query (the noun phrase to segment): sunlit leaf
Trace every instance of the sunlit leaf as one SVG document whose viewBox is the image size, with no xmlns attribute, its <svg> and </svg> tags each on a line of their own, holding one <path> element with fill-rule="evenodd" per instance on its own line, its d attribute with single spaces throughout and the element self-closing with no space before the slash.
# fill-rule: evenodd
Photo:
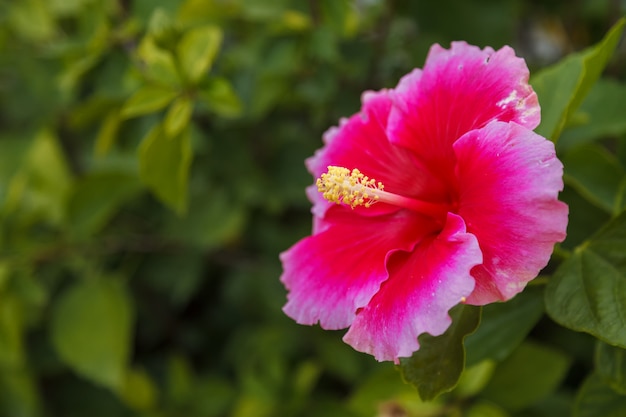
<svg viewBox="0 0 626 417">
<path fill-rule="evenodd" d="M 140 178 L 154 193 L 159 199 L 179 213 L 185 212 L 187 207 L 188 179 L 192 158 L 192 153 L 188 129 L 171 138 L 166 136 L 161 125 L 157 125 L 143 140 L 139 148 Z"/>
<path fill-rule="evenodd" d="M 440 394 L 449 391 L 455 387 L 463 371 L 465 362 L 465 353 L 463 345 L 464 338 L 475 330 L 480 321 L 480 308 L 461 304 L 450 311 L 453 322 L 443 335 L 435 337 L 425 333 L 419 337 L 420 349 L 409 358 L 402 358 L 400 362 L 400 370 L 405 380 L 415 386 L 423 400 L 432 400 Z"/>
<path fill-rule="evenodd" d="M 44 41 L 51 38 L 55 35 L 57 28 L 56 23 L 49 8 L 46 5 L 45 0 L 32 0 L 28 1 L 13 2 L 5 6 L 8 17 L 8 24 L 24 38 L 34 41 Z"/>
<path fill-rule="evenodd" d="M 169 87 L 149 84 L 136 91 L 124 104 L 121 111 L 121 116 L 125 118 L 130 118 L 155 112 L 164 108 L 175 98 L 178 93 Z"/>
<path fill-rule="evenodd" d="M 123 385 L 131 349 L 133 318 L 133 311 L 130 300 L 124 287 L 112 277 L 77 282 L 65 291 L 55 305 L 51 323 L 51 332 L 52 342 L 60 358 L 76 372 L 94 382 L 116 390 L 120 389 Z"/>
<path fill-rule="evenodd" d="M 182 96 L 175 100 L 171 105 L 166 113 L 163 125 L 166 136 L 171 137 L 178 135 L 181 131 L 187 127 L 191 118 L 193 110 L 193 102 L 189 97 Z"/>
<path fill-rule="evenodd" d="M 71 189 L 73 179 L 63 151 L 56 137 L 50 131 L 44 130 L 37 133 L 24 157 L 21 165 L 9 183 L 6 197 L 4 201 L 4 209 L 8 212 L 19 211 L 21 215 L 27 213 L 44 218 L 53 224 L 60 224 L 65 220 L 67 199 Z"/>
<path fill-rule="evenodd" d="M 542 112 L 542 120 L 537 129 L 538 133 L 556 142 L 569 118 L 574 114 L 601 74 L 612 55 L 619 41 L 626 22 L 626 18 L 621 18 L 607 34 L 602 41 L 595 46 L 579 53 L 571 54 L 562 61 L 537 73 L 532 77 L 531 82 L 540 100 Z"/>
<path fill-rule="evenodd" d="M 137 50 L 138 55 L 145 66 L 141 67 L 147 79 L 151 81 L 159 84 L 177 87 L 181 85 L 181 79 L 177 69 L 173 55 L 170 51 L 163 49 L 156 45 L 155 41 L 151 36 L 146 36 L 141 42 Z"/>
<path fill-rule="evenodd" d="M 148 34 L 159 44 L 169 45 L 175 38 L 177 34 L 176 26 L 170 13 L 161 7 L 157 7 L 151 14 L 148 24 Z"/>
<path fill-rule="evenodd" d="M 177 50 L 180 66 L 190 82 L 194 84 L 198 82 L 207 72 L 211 67 L 220 47 L 223 35 L 220 28 L 212 25 L 207 25 L 188 30 L 183 36 L 178 45 Z"/>
<path fill-rule="evenodd" d="M 626 211 L 610 222 L 599 232 L 589 240 L 578 247 L 570 257 L 558 269 L 548 283 L 545 295 L 547 312 L 554 320 L 570 329 L 587 332 L 611 344 L 626 347 L 626 273 Z"/>
<path fill-rule="evenodd" d="M 95 147 L 95 154 L 99 156 L 106 155 L 115 143 L 117 138 L 121 121 L 120 113 L 117 109 L 108 113 L 103 122 L 96 138 Z"/>
</svg>

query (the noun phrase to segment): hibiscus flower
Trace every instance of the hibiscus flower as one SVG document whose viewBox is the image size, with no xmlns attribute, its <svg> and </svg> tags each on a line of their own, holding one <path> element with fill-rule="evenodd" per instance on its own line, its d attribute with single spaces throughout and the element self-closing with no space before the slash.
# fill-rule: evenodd
<svg viewBox="0 0 626 417">
<path fill-rule="evenodd" d="M 511 299 L 547 265 L 555 243 L 564 240 L 569 208 L 557 199 L 562 186 L 562 167 L 552 143 L 532 131 L 540 122 L 540 110 L 536 95 L 529 84 L 527 64 L 508 46 L 496 51 L 455 41 L 448 50 L 436 44 L 431 48 L 423 69 L 416 69 L 401 79 L 395 89 L 364 93 L 361 111 L 325 133 L 324 146 L 305 162 L 318 183 L 306 190 L 313 205 L 313 233 L 280 255 L 283 266 L 281 280 L 289 291 L 284 312 L 301 324 L 319 324 L 326 329 L 348 329 L 343 341 L 381 361 L 408 357 L 419 348 L 419 334 L 441 335 L 450 325 L 449 309 L 460 303 L 480 305 Z"/>
</svg>

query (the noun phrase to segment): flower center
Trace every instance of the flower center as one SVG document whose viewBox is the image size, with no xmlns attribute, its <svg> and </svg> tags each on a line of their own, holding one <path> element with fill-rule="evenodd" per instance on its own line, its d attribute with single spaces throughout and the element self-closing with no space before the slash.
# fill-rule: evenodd
<svg viewBox="0 0 626 417">
<path fill-rule="evenodd" d="M 448 205 L 428 202 L 384 191 L 384 185 L 380 182 L 366 176 L 357 169 L 350 170 L 344 167 L 328 166 L 328 171 L 318 178 L 316 184 L 318 189 L 326 200 L 338 204 L 345 204 L 352 207 L 363 206 L 367 208 L 378 202 L 382 202 L 412 210 L 431 217 L 439 218 L 450 210 Z"/>
</svg>

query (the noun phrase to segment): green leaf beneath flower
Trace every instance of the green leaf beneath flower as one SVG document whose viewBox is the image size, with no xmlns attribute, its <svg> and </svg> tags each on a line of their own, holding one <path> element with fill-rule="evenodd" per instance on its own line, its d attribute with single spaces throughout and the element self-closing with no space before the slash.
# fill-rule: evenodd
<svg viewBox="0 0 626 417">
<path fill-rule="evenodd" d="M 613 213 L 619 210 L 617 201 L 620 191 L 621 183 L 624 178 L 625 173 L 617 158 L 601 146 L 592 144 L 577 147 L 566 153 L 562 158 L 565 167 L 564 176 L 564 181 L 590 202 L 609 213 Z"/>
<path fill-rule="evenodd" d="M 623 111 L 626 107 L 626 84 L 610 79 L 600 79 L 594 86 L 576 114 L 578 124 L 566 127 L 558 143 L 558 151 L 564 151 L 578 145 L 591 142 L 606 136 L 617 136 L 626 132 L 626 118 Z"/>
<path fill-rule="evenodd" d="M 425 333 L 419 337 L 420 349 L 409 358 L 401 358 L 400 370 L 405 380 L 415 386 L 423 400 L 432 400 L 440 394 L 449 391 L 455 387 L 464 369 L 465 355 L 463 344 L 464 338 L 476 329 L 480 321 L 480 308 L 478 307 L 461 304 L 449 311 L 453 322 L 443 335 L 435 337 Z"/>
<path fill-rule="evenodd" d="M 503 360 L 521 343 L 543 314 L 543 303 L 542 292 L 537 288 L 530 287 L 512 299 L 504 303 L 494 303 L 483 307 L 481 322 L 477 330 L 464 341 L 467 354 L 467 367 L 476 364 L 486 359 Z"/>
<path fill-rule="evenodd" d="M 511 356 L 498 365 L 490 382 L 485 389 L 482 394 L 486 399 L 490 400 L 508 410 L 513 411 L 520 410 L 547 396 L 556 389 L 569 368 L 570 358 L 560 351 L 553 348 L 535 343 L 525 342 L 514 351 Z"/>
<path fill-rule="evenodd" d="M 569 259 L 562 264 L 549 282 L 545 294 L 547 312 L 554 320 L 570 329 L 587 332 L 611 344 L 626 347 L 626 274 L 626 211 L 608 223 L 600 232 L 577 248 Z"/>
<path fill-rule="evenodd" d="M 556 142 L 566 124 L 598 79 L 612 55 L 620 39 L 626 22 L 626 18 L 622 18 L 607 34 L 600 43 L 582 52 L 570 55 L 560 62 L 543 70 L 532 77 L 531 82 L 540 100 L 542 111 L 542 120 L 537 129 L 538 133 Z"/>
<path fill-rule="evenodd" d="M 604 383 L 601 377 L 593 373 L 583 384 L 578 393 L 574 407 L 573 417 L 621 417 L 626 415 L 626 395 L 622 395 L 611 389 L 611 387 Z"/>
<path fill-rule="evenodd" d="M 596 372 L 601 379 L 614 390 L 626 396 L 626 350 L 621 348 L 609 345 L 598 341 L 595 354 L 595 360 Z"/>
</svg>

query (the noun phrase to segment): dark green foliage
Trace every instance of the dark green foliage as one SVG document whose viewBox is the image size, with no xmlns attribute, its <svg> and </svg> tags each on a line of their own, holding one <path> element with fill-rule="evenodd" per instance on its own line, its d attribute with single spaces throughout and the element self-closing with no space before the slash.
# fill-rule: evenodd
<svg viewBox="0 0 626 417">
<path fill-rule="evenodd" d="M 437 2 L 366 0 L 0 0 L 0 417 L 150 417 L 461 416 L 622 416 L 626 411 L 625 337 L 626 279 L 626 148 L 624 48 L 618 44 L 625 21 L 609 26 L 622 13 L 617 2 L 599 1 L 446 0 Z M 420 337 L 421 352 L 402 360 L 401 371 L 354 351 L 341 341 L 342 333 L 297 325 L 280 311 L 285 299 L 278 254 L 311 231 L 311 220 L 304 188 L 312 183 L 303 161 L 322 145 L 322 132 L 358 110 L 361 92 L 394 86 L 402 75 L 423 64 L 429 46 L 436 41 L 445 46 L 454 39 L 486 46 L 512 45 L 529 62 L 543 111 L 540 132 L 554 140 L 565 167 L 564 199 L 570 206 L 569 234 L 540 278 L 511 302 L 484 307 L 477 331 L 479 308 L 464 306 L 451 311 L 454 321 L 446 335 Z"/>
</svg>

